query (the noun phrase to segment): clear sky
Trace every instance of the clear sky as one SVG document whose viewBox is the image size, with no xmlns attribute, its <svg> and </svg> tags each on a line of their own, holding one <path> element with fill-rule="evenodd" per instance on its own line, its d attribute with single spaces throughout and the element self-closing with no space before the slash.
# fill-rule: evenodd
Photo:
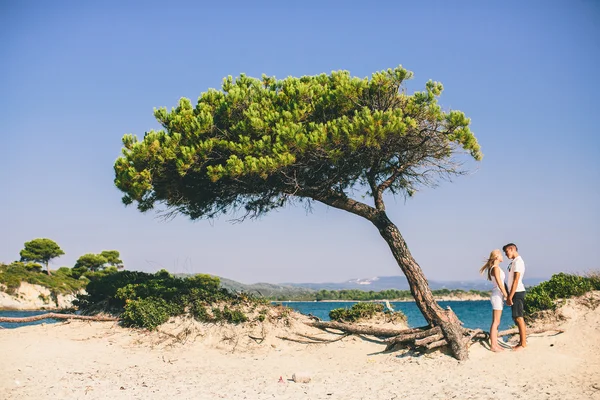
<svg viewBox="0 0 600 400">
<path fill-rule="evenodd" d="M 338 210 L 316 205 L 311 215 L 301 207 L 287 207 L 256 221 L 233 224 L 225 217 L 215 221 L 189 221 L 183 216 L 167 222 L 122 205 L 120 192 L 113 186 L 113 163 L 120 153 L 122 135 L 160 128 L 152 115 L 153 107 L 174 107 L 181 96 L 195 100 L 207 88 L 219 88 L 223 77 L 243 73 L 257 77 L 264 73 L 278 77 L 310 75 L 344 69 L 359 77 L 402 64 L 416 75 L 407 88 L 420 91 L 428 79 L 441 81 L 446 89 L 439 102 L 447 109 L 460 109 L 469 116 L 485 156 L 481 163 L 469 164 L 472 174 L 424 191 L 409 200 L 387 198 L 387 209 L 428 278 L 436 280 L 480 280 L 477 270 L 490 251 L 512 241 L 518 244 L 530 277 L 547 277 L 558 271 L 583 272 L 600 267 L 596 252 L 600 244 L 600 135 L 597 118 L 600 62 L 600 2 L 591 0 L 549 1 L 330 2 L 326 1 L 228 2 L 153 2 L 0 1 L 0 262 L 16 261 L 25 241 L 44 236 L 55 240 L 66 253 L 50 267 L 72 266 L 83 253 L 119 249 L 127 268 L 152 272 L 165 268 L 173 272 L 210 273 L 244 282 L 318 282 L 401 274 L 385 242 L 367 221 Z"/>
</svg>

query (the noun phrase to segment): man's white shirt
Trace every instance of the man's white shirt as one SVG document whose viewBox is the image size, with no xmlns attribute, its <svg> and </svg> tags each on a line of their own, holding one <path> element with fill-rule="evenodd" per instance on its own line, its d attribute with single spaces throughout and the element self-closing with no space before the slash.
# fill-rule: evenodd
<svg viewBox="0 0 600 400">
<path fill-rule="evenodd" d="M 524 275 L 525 269 L 525 265 L 523 260 L 521 256 L 518 256 L 509 264 L 508 269 L 509 273 L 507 274 L 508 278 L 507 280 L 508 290 L 510 292 L 513 283 L 515 271 L 520 273 L 518 282 L 516 292 L 521 292 L 526 291 L 522 281 Z"/>
</svg>

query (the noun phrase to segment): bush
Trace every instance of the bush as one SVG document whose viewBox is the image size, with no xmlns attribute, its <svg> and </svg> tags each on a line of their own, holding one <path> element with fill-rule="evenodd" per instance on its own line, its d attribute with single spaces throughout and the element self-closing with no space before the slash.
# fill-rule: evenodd
<svg viewBox="0 0 600 400">
<path fill-rule="evenodd" d="M 77 292 L 85 287 L 85 283 L 72 278 L 69 274 L 66 273 L 65 268 L 61 268 L 52 275 L 38 272 L 36 268 L 30 269 L 27 264 L 20 262 L 15 262 L 9 265 L 0 264 L 0 284 L 6 286 L 6 292 L 10 294 L 14 294 L 21 284 L 21 282 L 26 282 L 31 284 L 43 286 L 59 294 L 68 294 Z"/>
<path fill-rule="evenodd" d="M 152 329 L 166 321 L 169 317 L 188 313 L 198 320 L 204 322 L 225 322 L 237 324 L 248 321 L 248 317 L 236 306 L 253 302 L 260 302 L 242 294 L 234 294 L 220 287 L 219 277 L 201 274 L 182 279 L 173 276 L 163 269 L 154 274 L 130 271 L 119 271 L 103 276 L 93 276 L 87 287 L 87 294 L 79 296 L 77 304 L 83 312 L 89 313 L 103 310 L 122 315 L 125 326 L 134 326 Z M 208 311 L 209 305 L 213 305 L 211 312 Z"/>
<path fill-rule="evenodd" d="M 137 327 L 153 330 L 160 325 L 166 322 L 173 313 L 173 309 L 164 299 L 156 298 L 147 298 L 143 299 L 128 301 L 121 316 L 122 321 L 124 326 Z"/>
<path fill-rule="evenodd" d="M 248 321 L 248 318 L 241 310 L 237 309 L 230 309 L 226 306 L 225 306 L 222 313 L 223 320 L 224 320 L 230 323 L 237 324 L 242 323 Z"/>
<path fill-rule="evenodd" d="M 354 322 L 363 319 L 371 318 L 377 313 L 383 312 L 384 308 L 383 304 L 379 303 L 360 302 L 353 305 L 350 309 L 342 308 L 335 309 L 330 311 L 329 315 L 331 320 L 335 321 Z"/>
<path fill-rule="evenodd" d="M 525 310 L 526 316 L 531 317 L 537 312 L 545 310 L 556 310 L 556 299 L 565 299 L 582 295 L 592 290 L 600 290 L 600 279 L 594 278 L 594 276 L 585 277 L 572 274 L 560 273 L 552 276 L 550 280 L 543 282 L 532 288 L 528 289 L 525 299 Z"/>
</svg>

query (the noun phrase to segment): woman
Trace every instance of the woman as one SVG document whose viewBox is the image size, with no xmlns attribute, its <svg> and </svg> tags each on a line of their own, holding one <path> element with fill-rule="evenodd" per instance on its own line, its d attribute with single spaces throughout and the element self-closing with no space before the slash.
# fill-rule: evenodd
<svg viewBox="0 0 600 400">
<path fill-rule="evenodd" d="M 505 276 L 504 272 L 499 265 L 503 260 L 502 254 L 499 249 L 497 249 L 492 251 L 489 258 L 480 270 L 481 275 L 482 274 L 487 271 L 487 279 L 494 283 L 494 287 L 491 294 L 491 301 L 493 313 L 492 322 L 490 329 L 490 349 L 494 352 L 499 352 L 503 350 L 498 344 L 498 329 L 502 313 L 504 300 L 505 301 L 508 295 L 504 285 Z"/>
</svg>

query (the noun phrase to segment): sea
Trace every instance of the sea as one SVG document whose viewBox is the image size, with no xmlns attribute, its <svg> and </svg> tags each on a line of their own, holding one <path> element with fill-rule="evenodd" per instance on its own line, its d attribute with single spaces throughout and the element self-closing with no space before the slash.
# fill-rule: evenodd
<svg viewBox="0 0 600 400">
<path fill-rule="evenodd" d="M 492 316 L 492 309 L 489 300 L 480 300 L 478 301 L 441 301 L 437 303 L 443 308 L 449 307 L 455 312 L 466 328 L 489 330 Z M 311 302 L 307 302 L 283 301 L 274 303 L 284 305 L 306 315 L 310 314 L 324 320 L 329 320 L 329 312 L 334 309 L 339 308 L 349 308 L 357 302 L 332 302 L 328 301 L 324 302 L 315 301 Z M 391 307 L 396 311 L 402 311 L 407 317 L 409 326 L 414 327 L 423 326 L 427 323 L 414 302 L 390 302 Z M 0 311 L 0 316 L 5 317 L 26 317 L 44 313 L 47 311 Z M 58 320 L 47 319 L 28 323 L 0 323 L 0 327 L 10 329 L 18 328 L 24 326 L 58 322 Z M 510 328 L 514 324 L 511 318 L 510 308 L 506 308 L 503 312 L 499 329 L 502 330 Z"/>
</svg>

